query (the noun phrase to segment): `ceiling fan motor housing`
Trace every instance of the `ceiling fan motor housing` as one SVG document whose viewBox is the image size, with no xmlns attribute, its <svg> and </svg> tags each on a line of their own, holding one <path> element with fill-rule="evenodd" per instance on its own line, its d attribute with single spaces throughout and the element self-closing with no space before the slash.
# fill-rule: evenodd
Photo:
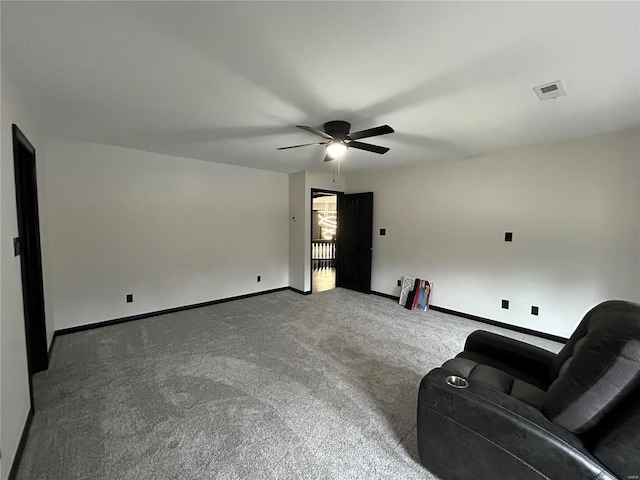
<svg viewBox="0 0 640 480">
<path fill-rule="evenodd" d="M 335 139 L 341 141 L 345 139 L 349 132 L 351 127 L 351 123 L 344 121 L 337 120 L 326 122 L 323 126 L 324 132 L 331 136 Z"/>
</svg>

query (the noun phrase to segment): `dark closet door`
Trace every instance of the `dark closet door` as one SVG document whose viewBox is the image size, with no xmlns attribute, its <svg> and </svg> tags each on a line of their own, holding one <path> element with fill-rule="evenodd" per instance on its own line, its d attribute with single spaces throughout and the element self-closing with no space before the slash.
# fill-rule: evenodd
<svg viewBox="0 0 640 480">
<path fill-rule="evenodd" d="M 373 192 L 365 193 L 338 195 L 337 199 L 338 223 L 336 242 L 336 286 L 367 293 L 371 292 L 372 231 L 373 221 Z"/>
<path fill-rule="evenodd" d="M 15 241 L 16 254 L 20 254 L 25 328 L 29 375 L 48 369 L 48 360 L 44 300 L 39 223 L 35 149 L 17 126 L 13 124 L 14 161 L 19 239 Z"/>
</svg>

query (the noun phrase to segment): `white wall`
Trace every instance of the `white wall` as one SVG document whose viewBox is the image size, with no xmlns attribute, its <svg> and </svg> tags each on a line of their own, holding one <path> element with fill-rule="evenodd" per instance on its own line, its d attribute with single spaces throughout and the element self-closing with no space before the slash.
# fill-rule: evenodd
<svg viewBox="0 0 640 480">
<path fill-rule="evenodd" d="M 576 140 L 524 147 L 457 161 L 429 164 L 411 168 L 349 175 L 349 192 L 373 191 L 375 200 L 374 215 L 374 232 L 386 227 L 386 236 L 374 235 L 372 290 L 399 296 L 396 281 L 406 274 L 434 281 L 433 305 L 557 335 L 568 337 L 584 313 L 600 301 L 617 298 L 640 301 L 640 187 L 638 172 L 640 159 L 639 132 L 634 130 Z M 537 318 L 529 314 L 532 304 L 541 307 Z M 514 232 L 513 243 L 503 242 L 506 231 Z M 501 309 L 501 298 L 510 300 L 510 310 Z"/>
<path fill-rule="evenodd" d="M 342 176 L 336 177 L 335 182 L 332 175 L 308 171 L 294 173 L 289 175 L 289 204 L 290 208 L 289 215 L 290 252 L 289 257 L 289 272 L 290 286 L 299 290 L 306 292 L 311 290 L 311 188 L 322 189 L 329 191 L 345 192 L 346 179 Z"/>
<path fill-rule="evenodd" d="M 46 217 L 43 208 L 43 165 L 42 144 L 39 130 L 34 121 L 36 117 L 28 112 L 24 101 L 12 81 L 3 69 L 1 82 L 0 165 L 0 208 L 1 212 L 0 233 L 0 425 L 0 449 L 2 453 L 2 462 L 0 468 L 0 478 L 4 480 L 8 477 L 30 407 L 21 279 L 20 257 L 15 257 L 13 251 L 13 238 L 18 237 L 18 233 L 13 156 L 12 124 L 16 124 L 36 149 L 37 180 L 39 189 L 40 216 L 41 226 Z M 47 339 L 50 346 L 54 331 L 50 313 L 50 305 L 47 297 L 48 285 L 45 281 L 45 311 L 47 327 Z M 46 234 L 41 231 L 43 256 L 46 254 L 45 246 Z M 46 265 L 42 265 L 46 274 Z"/>
<path fill-rule="evenodd" d="M 65 328 L 288 286 L 288 258 L 289 246 L 288 223 L 288 176 L 284 174 L 174 157 L 116 147 L 46 138 L 45 145 L 47 154 L 46 179 L 50 272 L 55 329 Z M 124 302 L 128 293 L 134 294 L 134 303 Z"/>
</svg>

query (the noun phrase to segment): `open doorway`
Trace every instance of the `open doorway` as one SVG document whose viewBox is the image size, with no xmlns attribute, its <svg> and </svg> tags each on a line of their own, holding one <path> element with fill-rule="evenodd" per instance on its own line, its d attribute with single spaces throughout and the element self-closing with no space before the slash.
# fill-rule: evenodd
<svg viewBox="0 0 640 480">
<path fill-rule="evenodd" d="M 332 289 L 336 287 L 336 257 L 337 213 L 337 192 L 312 189 L 311 222 L 311 291 L 315 293 Z"/>
</svg>

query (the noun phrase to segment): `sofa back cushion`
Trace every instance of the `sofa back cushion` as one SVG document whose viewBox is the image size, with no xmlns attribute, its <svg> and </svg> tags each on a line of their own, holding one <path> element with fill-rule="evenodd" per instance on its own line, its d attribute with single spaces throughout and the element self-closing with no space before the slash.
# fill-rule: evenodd
<svg viewBox="0 0 640 480">
<path fill-rule="evenodd" d="M 640 386 L 640 305 L 624 301 L 608 301 L 597 306 L 588 312 L 565 346 L 559 353 L 552 365 L 551 372 L 552 382 L 547 392 L 542 408 L 543 413 L 555 423 L 575 433 L 584 433 L 597 425 L 599 421 L 628 395 Z"/>
<path fill-rule="evenodd" d="M 620 478 L 624 480 L 638 477 L 640 470 L 640 408 L 638 402 L 639 389 L 630 395 L 608 415 L 604 419 L 597 428 L 592 429 L 585 439 L 589 445 L 594 456 Z"/>
</svg>

